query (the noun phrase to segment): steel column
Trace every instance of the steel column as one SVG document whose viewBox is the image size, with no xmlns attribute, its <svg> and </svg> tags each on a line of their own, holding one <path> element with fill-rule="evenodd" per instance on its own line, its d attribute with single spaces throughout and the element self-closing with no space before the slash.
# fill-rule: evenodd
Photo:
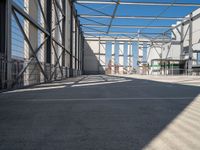
<svg viewBox="0 0 200 150">
<path fill-rule="evenodd" d="M 11 3 L 12 5 L 12 0 L 6 0 L 6 22 L 5 29 L 6 27 L 5 34 L 6 32 L 5 39 L 5 45 L 6 57 L 5 55 L 6 59 L 6 70 L 5 79 L 6 83 L 5 88 L 11 88 L 12 80 L 12 72 L 11 55 L 11 19 L 12 7 Z"/>
<path fill-rule="evenodd" d="M 75 43 L 74 41 L 75 45 L 75 69 L 77 72 L 77 23 L 75 19 L 75 29 L 74 33 L 75 37 Z"/>
<path fill-rule="evenodd" d="M 51 64 L 51 54 L 52 48 L 51 44 L 52 40 L 52 10 L 51 12 L 52 8 L 52 0 L 48 0 L 47 3 L 46 7 L 48 8 L 46 8 L 47 14 L 47 29 L 49 33 L 48 39 L 47 41 L 46 60 L 47 63 Z"/>
<path fill-rule="evenodd" d="M 70 59 L 70 74 L 69 72 L 70 75 L 68 76 L 72 77 L 73 75 L 73 4 L 71 4 L 70 19 L 71 24 L 70 25 L 70 38 L 71 36 L 70 41 L 70 54 L 71 52 Z"/>
<path fill-rule="evenodd" d="M 189 31 L 189 54 L 188 67 L 188 71 L 189 75 L 192 75 L 192 71 L 193 59 L 193 50 L 192 46 L 194 45 L 192 45 L 193 39 L 193 33 L 192 35 L 193 29 L 193 24 L 192 15 L 193 15 L 191 12 L 190 16 Z"/>
<path fill-rule="evenodd" d="M 0 0 L 0 22 L 3 22 L 0 25 L 0 34 L 1 32 L 0 37 L 0 89 L 1 89 L 5 87 L 5 82 L 7 74 L 6 73 L 6 49 L 7 45 L 6 47 L 7 42 L 6 35 L 7 37 L 6 32 L 6 24 L 3 24 L 3 23 L 6 19 L 6 0 L 2 0 L 1 2 Z"/>
</svg>

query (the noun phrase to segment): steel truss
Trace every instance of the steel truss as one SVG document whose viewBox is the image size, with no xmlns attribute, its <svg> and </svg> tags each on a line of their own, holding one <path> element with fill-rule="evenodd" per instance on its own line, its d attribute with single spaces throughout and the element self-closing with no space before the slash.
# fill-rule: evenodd
<svg viewBox="0 0 200 150">
<path fill-rule="evenodd" d="M 71 6 L 71 15 L 75 17 L 74 22 L 76 26 L 75 35 L 74 41 L 71 36 L 71 43 L 70 41 L 71 49 L 73 44 L 75 44 L 75 50 L 74 50 L 77 55 L 73 55 L 72 50 L 66 48 L 65 41 L 66 27 L 68 23 L 66 21 L 66 0 L 60 0 L 62 1 L 54 0 L 44 0 L 46 3 L 45 8 L 41 8 L 43 7 L 40 0 L 34 0 L 38 5 L 38 9 L 41 13 L 41 17 L 43 18 L 44 22 L 44 26 L 38 23 L 38 20 L 34 18 L 29 14 L 13 0 L 7 0 L 4 6 L 7 8 L 6 13 L 6 31 L 9 37 L 4 37 L 6 42 L 6 52 L 2 55 L 4 55 L 4 62 L 6 63 L 6 67 L 1 69 L 1 88 L 5 89 L 14 87 L 19 86 L 25 86 L 20 83 L 24 77 L 24 73 L 34 64 L 35 66 L 32 72 L 34 72 L 36 66 L 38 68 L 44 78 L 44 81 L 36 81 L 36 85 L 42 82 L 50 82 L 54 80 L 58 80 L 63 79 L 67 77 L 81 74 L 82 66 L 83 66 L 82 62 L 83 40 L 83 36 L 82 31 L 79 26 L 79 21 L 76 16 L 76 12 L 73 3 L 69 2 Z M 11 17 L 12 15 L 25 40 L 30 50 L 29 52 L 30 55 L 23 67 L 13 79 L 12 72 L 12 63 L 13 61 L 11 57 L 11 28 Z M 26 32 L 25 29 L 20 20 L 22 17 L 26 21 L 36 29 L 40 31 L 44 36 L 43 41 L 35 48 L 32 42 Z M 71 61 L 70 67 L 66 67 L 66 55 L 70 55 L 70 60 L 75 60 L 76 65 L 74 69 Z M 38 55 L 41 51 L 42 47 L 45 47 L 44 53 L 45 53 L 44 63 L 39 60 Z M 60 40 L 52 35 L 57 31 L 57 35 L 61 37 Z M 58 48 L 62 50 L 58 54 Z M 55 19 L 52 15 L 54 10 Z M 72 16 L 71 18 L 71 26 L 73 21 Z M 56 21 L 53 25 L 53 18 Z M 71 31 L 72 32 L 73 27 L 71 27 Z M 52 57 L 55 57 L 54 61 Z M 59 73 L 62 76 L 58 76 Z M 69 75 L 66 73 L 68 71 Z"/>
<path fill-rule="evenodd" d="M 97 13 L 97 14 L 85 14 L 78 13 L 78 17 L 89 21 L 95 23 L 93 24 L 81 24 L 82 28 L 87 29 L 88 29 L 99 32 L 97 33 L 85 31 L 85 36 L 87 37 L 88 35 L 96 37 L 103 32 L 105 32 L 102 34 L 109 36 L 114 37 L 113 34 L 110 30 L 110 29 L 114 28 L 116 32 L 115 31 L 116 35 L 115 37 L 120 37 L 121 33 L 118 34 L 118 29 L 148 29 L 146 28 L 153 29 L 166 29 L 166 32 L 162 34 L 165 34 L 170 31 L 172 32 L 173 29 L 178 27 L 166 26 L 153 26 L 147 25 L 149 26 L 133 25 L 128 25 L 130 24 L 122 25 L 117 25 L 112 23 L 114 19 L 125 19 L 138 20 L 136 19 L 145 20 L 170 20 L 181 21 L 184 19 L 190 20 L 190 17 L 186 18 L 184 18 L 184 16 L 177 17 L 171 16 L 128 16 L 122 15 L 120 16 L 116 15 L 117 10 L 120 5 L 129 5 L 138 6 L 136 5 L 143 6 L 159 6 L 180 7 L 200 7 L 200 3 L 177 3 L 157 2 L 140 2 L 122 1 L 118 0 L 112 1 L 102 0 L 104 1 L 92 0 L 75 0 L 74 3 L 81 6 L 93 11 Z M 95 5 L 105 5 L 103 6 L 110 5 L 114 5 L 114 7 L 113 14 L 111 15 L 99 10 L 92 7 L 90 6 L 94 4 Z M 97 18 L 101 18 L 110 19 L 110 23 L 108 24 L 104 24 L 99 21 L 96 21 Z M 100 30 L 98 30 L 102 28 L 107 28 L 106 32 Z M 124 32 L 123 36 L 128 34 L 128 35 L 132 33 L 130 32 L 128 33 Z M 153 33 L 149 33 L 150 36 Z M 119 31 L 123 32 L 122 30 Z M 148 35 L 148 33 L 145 34 Z"/>
<path fill-rule="evenodd" d="M 198 3 L 175 3 L 159 2 L 134 2 L 128 1 L 130 2 L 123 1 L 119 2 L 121 1 L 110 1 L 100 0 L 102 1 L 94 0 L 78 0 L 75 2 L 83 4 L 101 4 L 114 5 L 118 4 L 125 5 L 138 5 L 153 6 L 172 6 L 187 7 L 194 7 L 192 6 L 200 7 L 200 4 Z"/>
<path fill-rule="evenodd" d="M 173 7 L 175 8 L 180 7 L 192 7 L 196 8 L 200 7 L 200 3 L 180 3 L 172 2 L 174 3 L 166 2 L 135 2 L 123 0 L 75 0 L 74 3 L 78 6 L 84 7 L 90 11 L 92 11 L 95 13 L 82 13 L 78 11 L 78 17 L 82 19 L 91 22 L 89 23 L 80 23 L 84 33 L 86 40 L 91 41 L 118 41 L 126 42 L 130 41 L 135 42 L 148 42 L 150 47 L 154 47 L 156 50 L 156 47 L 163 48 L 165 44 L 169 44 L 169 49 L 173 45 L 177 45 L 177 44 L 181 45 L 181 59 L 183 59 L 183 43 L 185 40 L 188 33 L 189 36 L 189 50 L 188 69 L 191 75 L 193 55 L 192 42 L 193 23 L 196 19 L 200 18 L 200 14 L 191 14 L 186 17 L 184 16 L 161 16 L 163 15 L 155 16 L 128 15 L 119 15 L 116 13 L 120 5 L 139 6 L 150 6 L 148 7 L 157 6 L 164 6 L 168 8 Z M 124 23 L 128 20 L 151 20 L 155 21 L 155 20 L 159 21 L 163 20 L 170 21 L 177 21 L 182 22 L 174 26 L 163 25 L 150 25 L 152 24 L 145 25 L 141 25 L 133 24 L 135 25 L 128 24 L 114 24 L 113 22 L 116 18 Z M 110 14 L 108 14 L 102 10 L 98 9 L 97 5 L 102 8 L 109 6 L 113 6 L 113 12 Z M 142 29 L 151 29 L 157 30 L 152 32 L 147 32 Z M 105 19 L 110 23 L 102 23 L 100 19 Z M 177 34 L 174 32 L 178 32 L 181 39 L 177 39 Z M 184 33 L 183 28 L 187 26 L 186 33 Z M 157 28 L 164 30 L 162 34 Z M 163 54 L 159 54 L 159 58 L 161 58 Z"/>
</svg>

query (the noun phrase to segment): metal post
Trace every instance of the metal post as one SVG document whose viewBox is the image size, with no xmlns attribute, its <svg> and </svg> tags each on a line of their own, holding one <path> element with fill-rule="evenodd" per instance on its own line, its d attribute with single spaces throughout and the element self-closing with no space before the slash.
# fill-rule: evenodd
<svg viewBox="0 0 200 150">
<path fill-rule="evenodd" d="M 6 25 L 3 23 L 1 23 L 0 26 L 0 34 L 1 32 L 0 37 L 0 89 L 3 89 L 5 85 L 5 74 L 6 76 L 5 71 L 6 73 L 5 66 L 6 61 L 5 54 L 5 49 L 6 45 L 5 40 L 6 42 L 5 38 L 6 40 L 6 32 L 5 34 Z M 6 19 L 6 0 L 2 0 L 4 1 L 0 1 L 0 22 L 4 22 Z"/>
<path fill-rule="evenodd" d="M 52 0 L 48 0 L 46 5 L 47 17 L 47 30 L 49 33 L 49 35 L 47 40 L 47 44 L 46 48 L 47 46 L 46 53 L 46 61 L 47 65 L 50 65 L 46 67 L 49 69 L 47 69 L 50 73 L 47 74 L 51 74 L 51 60 L 52 62 L 51 58 L 52 44 L 51 45 L 52 41 Z M 49 78 L 50 80 L 50 75 Z"/>
<path fill-rule="evenodd" d="M 180 47 L 181 47 L 180 60 L 184 60 L 184 50 L 183 52 L 184 46 L 183 47 L 184 39 L 184 32 L 183 34 L 184 30 L 184 23 L 182 23 L 181 26 L 181 30 L 180 34 L 181 38 Z M 186 67 L 184 67 L 186 71 L 185 72 L 187 71 Z"/>
<path fill-rule="evenodd" d="M 62 44 L 65 48 L 66 46 L 65 38 L 66 28 L 66 17 L 65 15 L 62 21 L 62 33 L 63 31 L 62 36 Z M 66 65 L 65 67 L 66 62 L 65 64 L 66 59 L 65 54 L 66 56 L 66 52 L 67 51 L 63 50 L 62 59 L 62 66 L 64 66 L 66 70 Z M 62 1 L 63 12 L 66 12 L 66 2 L 67 1 L 63 0 Z M 62 49 L 64 49 L 63 47 Z M 65 76 L 66 78 L 66 75 Z"/>
<path fill-rule="evenodd" d="M 183 57 L 184 55 L 183 54 L 183 50 L 184 36 L 184 24 L 182 22 L 181 27 L 181 33 L 180 31 L 181 35 L 180 34 L 181 38 L 181 44 L 180 42 L 181 50 L 181 56 L 180 56 L 182 60 L 184 59 Z"/>
<path fill-rule="evenodd" d="M 5 55 L 6 59 L 6 70 L 5 79 L 6 83 L 5 88 L 11 88 L 12 82 L 12 72 L 11 67 L 12 69 L 11 58 L 11 11 L 12 7 L 11 5 L 12 1 L 10 0 L 6 0 L 6 23 L 5 30 L 6 28 L 5 32 L 6 30 L 5 39 L 5 51 L 6 57 Z"/>
<path fill-rule="evenodd" d="M 77 66 L 78 64 L 77 69 L 79 74 L 80 66 L 80 31 L 78 27 L 78 31 L 76 32 L 78 32 L 77 36 L 78 40 L 77 45 L 77 52 L 78 50 L 77 55 L 78 53 L 77 58 Z"/>
<path fill-rule="evenodd" d="M 71 52 L 70 59 L 70 72 L 69 76 L 72 77 L 73 75 L 73 4 L 71 4 L 71 9 L 70 14 L 71 12 L 70 17 L 70 24 L 71 22 L 70 27 L 70 38 L 71 36 L 70 41 L 70 54 Z"/>
<path fill-rule="evenodd" d="M 138 65 L 137 70 L 138 71 L 139 69 L 139 75 L 140 73 L 139 60 L 139 51 L 140 37 L 140 31 L 138 30 L 137 44 L 137 51 L 138 55 L 137 58 L 138 56 L 137 61 L 137 67 Z"/>
<path fill-rule="evenodd" d="M 192 75 L 192 65 L 193 61 L 192 63 L 193 59 L 192 61 L 193 58 L 193 54 L 192 43 L 193 39 L 192 41 L 193 37 L 192 36 L 193 29 L 193 25 L 192 14 L 191 12 L 190 17 L 189 32 L 189 56 L 188 67 L 189 75 Z"/>
<path fill-rule="evenodd" d="M 84 46 L 85 41 L 83 36 L 82 34 L 81 42 L 82 40 L 81 50 L 82 56 L 81 60 L 82 64 L 82 67 L 81 67 L 83 74 L 84 72 L 84 50 L 85 44 Z"/>
<path fill-rule="evenodd" d="M 161 57 L 161 75 L 164 73 L 165 76 L 165 69 L 162 65 L 163 65 L 163 57 L 164 45 L 164 41 L 165 33 L 163 33 L 162 37 L 163 35 L 162 39 L 162 43 L 161 52 L 160 59 Z M 163 72 L 163 73 L 162 74 L 162 72 Z"/>
<path fill-rule="evenodd" d="M 98 56 L 99 60 L 98 65 L 98 73 L 100 73 L 100 38 L 98 38 Z"/>
<path fill-rule="evenodd" d="M 75 18 L 75 29 L 74 33 L 75 39 L 74 43 L 75 45 L 74 44 L 75 48 L 75 70 L 77 73 L 77 22 Z"/>
</svg>

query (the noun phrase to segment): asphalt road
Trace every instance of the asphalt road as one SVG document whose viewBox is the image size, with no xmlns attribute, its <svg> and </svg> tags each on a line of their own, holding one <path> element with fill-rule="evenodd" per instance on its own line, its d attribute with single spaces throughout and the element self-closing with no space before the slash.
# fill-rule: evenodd
<svg viewBox="0 0 200 150">
<path fill-rule="evenodd" d="M 103 76 L 85 76 L 69 82 L 68 80 L 51 84 L 46 84 L 30 88 L 13 91 L 0 94 L 0 150 L 138 150 L 143 149 L 166 150 L 164 149 L 196 150 L 200 149 L 199 139 L 200 137 L 200 120 L 194 118 L 200 118 L 200 104 L 198 96 L 200 92 L 200 87 L 185 85 L 158 82 L 154 81 L 119 77 Z M 190 111 L 188 118 L 182 119 L 184 127 L 177 126 L 177 131 L 174 127 L 174 131 L 170 131 L 171 136 L 164 135 L 161 142 L 157 139 L 166 129 L 172 123 L 186 110 L 193 108 L 194 103 L 194 110 Z M 189 115 L 192 113 L 191 118 Z M 190 135 L 193 139 L 189 138 Z"/>
</svg>

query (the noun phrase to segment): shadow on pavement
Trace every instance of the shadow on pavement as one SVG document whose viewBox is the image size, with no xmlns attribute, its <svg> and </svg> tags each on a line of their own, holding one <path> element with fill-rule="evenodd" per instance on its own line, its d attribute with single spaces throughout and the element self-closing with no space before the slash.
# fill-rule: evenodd
<svg viewBox="0 0 200 150">
<path fill-rule="evenodd" d="M 177 149 L 191 149 L 193 150 L 200 149 L 200 145 L 198 141 L 200 138 L 200 109 L 199 111 L 200 100 L 199 95 L 200 91 L 200 87 L 158 82 L 154 81 L 121 77 L 103 76 L 88 76 L 82 80 L 73 84 L 66 85 L 65 83 L 60 83 L 61 85 L 55 85 L 44 86 L 48 89 L 24 91 L 0 94 L 0 149 L 26 150 L 33 149 L 53 150 L 57 149 L 74 150 L 131 150 L 150 149 L 154 150 Z M 56 88 L 57 86 L 61 86 L 60 88 Z M 53 89 L 47 87 L 54 87 Z"/>
</svg>

